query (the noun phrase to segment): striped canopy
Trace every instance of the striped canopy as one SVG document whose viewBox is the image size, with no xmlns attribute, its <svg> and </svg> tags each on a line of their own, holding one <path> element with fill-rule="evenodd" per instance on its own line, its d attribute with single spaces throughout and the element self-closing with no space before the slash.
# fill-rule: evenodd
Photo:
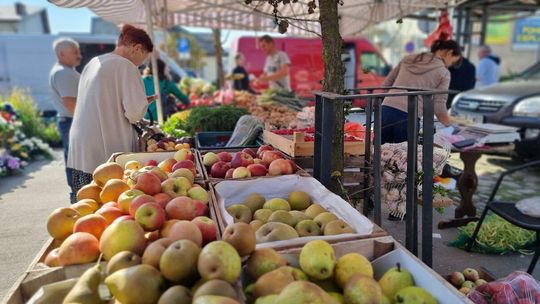
<svg viewBox="0 0 540 304">
<path fill-rule="evenodd" d="M 162 27 L 168 27 L 172 25 L 190 26 L 225 29 L 263 31 L 276 31 L 277 27 L 272 13 L 274 8 L 265 0 L 252 0 L 251 4 L 246 4 L 244 0 L 151 0 L 150 7 L 153 24 Z M 378 22 L 405 16 L 413 12 L 430 7 L 443 7 L 443 0 L 344 0 L 344 5 L 339 7 L 340 21 L 340 31 L 343 36 L 353 36 L 357 35 L 368 26 Z M 144 0 L 47 0 L 60 7 L 75 8 L 87 7 L 103 19 L 116 23 L 145 24 L 146 20 Z M 299 0 L 298 2 L 280 6 L 278 15 L 291 18 L 288 34 L 295 35 L 312 35 L 321 33 L 318 21 L 318 9 L 312 14 L 308 14 L 307 0 Z"/>
</svg>

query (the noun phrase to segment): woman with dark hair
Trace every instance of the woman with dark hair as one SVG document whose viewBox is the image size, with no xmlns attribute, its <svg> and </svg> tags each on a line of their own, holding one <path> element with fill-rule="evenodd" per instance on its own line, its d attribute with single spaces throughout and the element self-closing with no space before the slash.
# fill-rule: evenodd
<svg viewBox="0 0 540 304">
<path fill-rule="evenodd" d="M 164 61 L 160 59 L 157 59 L 157 63 L 159 84 L 164 119 L 179 110 L 177 109 L 175 97 L 185 105 L 189 105 L 189 98 L 183 93 L 180 90 L 175 83 L 170 80 L 166 72 L 166 65 Z M 148 68 L 149 74 L 142 77 L 147 96 L 151 96 L 155 94 L 155 90 L 151 64 Z M 149 104 L 148 110 L 145 116 L 146 119 L 152 119 L 153 121 L 157 121 L 157 108 L 156 101 L 154 101 Z"/>
<path fill-rule="evenodd" d="M 114 152 L 122 152 L 137 151 L 137 136 L 132 125 L 142 119 L 147 110 L 148 104 L 154 98 L 147 98 L 138 68 L 153 50 L 153 43 L 145 31 L 126 24 L 121 31 L 115 50 L 110 53 L 95 57 L 85 66 L 79 81 L 77 104 L 70 133 L 68 161 L 68 167 L 73 169 L 73 183 L 74 191 L 91 182 L 94 169 L 106 161 Z"/>
<path fill-rule="evenodd" d="M 461 49 L 458 43 L 452 40 L 438 40 L 433 43 L 430 52 L 410 55 L 404 58 L 389 74 L 382 84 L 388 86 L 411 87 L 430 90 L 447 90 L 450 82 L 450 74 L 448 67 L 458 64 L 461 59 Z M 407 109 L 408 99 L 405 95 L 398 97 L 386 97 L 383 102 L 382 111 L 382 143 L 397 143 L 407 141 Z M 450 119 L 446 107 L 446 103 L 447 95 L 433 95 L 433 101 L 435 114 L 439 121 L 446 126 L 450 125 Z M 422 117 L 423 109 L 423 102 L 420 97 L 418 105 L 418 114 Z M 390 90 L 390 92 L 399 92 L 399 90 Z"/>
</svg>

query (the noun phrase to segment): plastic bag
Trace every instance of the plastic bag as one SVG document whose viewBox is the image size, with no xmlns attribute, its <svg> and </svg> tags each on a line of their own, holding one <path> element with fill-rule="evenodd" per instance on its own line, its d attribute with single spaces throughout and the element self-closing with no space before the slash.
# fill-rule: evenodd
<svg viewBox="0 0 540 304">
<path fill-rule="evenodd" d="M 523 199 L 516 203 L 516 208 L 522 213 L 529 216 L 534 217 L 540 218 L 540 197 L 538 196 L 534 197 Z"/>
<path fill-rule="evenodd" d="M 520 271 L 516 271 L 502 279 L 479 286 L 469 293 L 468 298 L 476 304 L 511 304 L 540 303 L 540 285 L 530 274 Z"/>
<path fill-rule="evenodd" d="M 263 130 L 264 126 L 261 120 L 256 117 L 249 115 L 245 115 L 240 118 L 236 124 L 235 128 L 231 137 L 225 147 L 238 147 L 250 145 L 254 143 L 256 139 Z"/>
</svg>

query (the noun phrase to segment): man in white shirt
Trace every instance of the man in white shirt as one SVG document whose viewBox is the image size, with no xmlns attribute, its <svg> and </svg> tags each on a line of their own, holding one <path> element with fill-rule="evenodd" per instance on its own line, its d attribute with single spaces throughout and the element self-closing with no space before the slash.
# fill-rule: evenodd
<svg viewBox="0 0 540 304">
<path fill-rule="evenodd" d="M 76 103 L 80 75 L 75 69 L 81 62 L 81 56 L 78 43 L 72 39 L 66 38 L 59 38 L 53 42 L 53 48 L 58 60 L 52 68 L 49 75 L 49 84 L 52 92 L 53 100 L 53 104 L 58 114 L 58 127 L 61 135 L 64 152 L 64 162 L 67 163 L 67 159 L 69 147 L 69 135 Z M 66 176 L 68 184 L 71 188 L 70 199 L 71 203 L 76 203 L 76 198 L 72 183 L 72 170 L 66 166 Z"/>
<path fill-rule="evenodd" d="M 291 90 L 289 70 L 291 63 L 289 57 L 285 52 L 277 50 L 275 44 L 274 39 L 267 35 L 265 35 L 259 38 L 259 46 L 267 55 L 264 67 L 264 73 L 256 80 L 256 83 L 261 82 L 268 82 L 270 89 L 280 89 Z"/>
<path fill-rule="evenodd" d="M 500 61 L 498 57 L 492 55 L 490 46 L 484 45 L 479 48 L 478 52 L 478 56 L 480 60 L 476 68 L 476 80 L 477 78 L 476 87 L 480 88 L 488 86 L 495 84 L 499 82 L 500 72 L 500 66 L 499 68 Z"/>
</svg>

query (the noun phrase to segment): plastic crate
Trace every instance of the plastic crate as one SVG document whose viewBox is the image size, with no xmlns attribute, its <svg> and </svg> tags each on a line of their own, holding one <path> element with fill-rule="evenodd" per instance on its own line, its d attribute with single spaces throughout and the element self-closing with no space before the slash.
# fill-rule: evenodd
<svg viewBox="0 0 540 304">
<path fill-rule="evenodd" d="M 200 132 L 196 134 L 195 139 L 195 144 L 197 149 L 202 150 L 224 149 L 229 148 L 233 149 L 242 148 L 256 148 L 263 144 L 261 140 L 257 139 L 255 144 L 251 145 L 244 146 L 238 147 L 225 147 L 225 146 L 231 137 L 233 133 L 232 131 L 221 131 L 217 132 Z"/>
</svg>

